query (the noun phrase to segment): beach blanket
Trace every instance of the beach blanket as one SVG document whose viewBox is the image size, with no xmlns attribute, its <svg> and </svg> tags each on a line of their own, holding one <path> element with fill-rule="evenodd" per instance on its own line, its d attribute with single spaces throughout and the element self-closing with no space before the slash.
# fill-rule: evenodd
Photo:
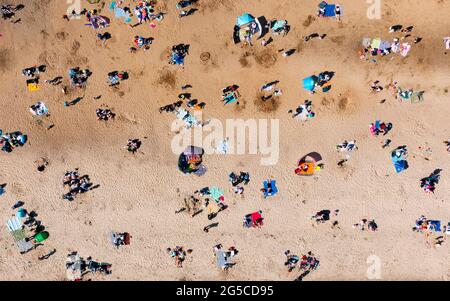
<svg viewBox="0 0 450 301">
<path fill-rule="evenodd" d="M 223 201 L 223 197 L 224 193 L 222 190 L 215 186 L 212 186 L 209 191 L 211 196 L 216 202 Z"/>
<path fill-rule="evenodd" d="M 277 20 L 273 25 L 271 29 L 275 32 L 282 30 L 283 30 L 287 23 L 287 21 L 285 20 Z"/>
<path fill-rule="evenodd" d="M 132 19 L 129 13 L 125 12 L 123 8 L 117 7 L 117 5 L 115 1 L 113 1 L 110 6 L 109 9 L 110 11 L 114 11 L 115 15 L 115 18 L 119 18 L 117 19 L 123 18 L 125 23 L 129 24 L 132 20 Z"/>
<path fill-rule="evenodd" d="M 378 49 L 385 50 L 391 48 L 391 42 L 384 40 L 382 40 L 379 47 L 381 47 Z"/>
<path fill-rule="evenodd" d="M 217 267 L 221 268 L 222 269 L 226 267 L 228 263 L 228 257 L 226 256 L 226 252 L 222 251 L 223 250 L 219 250 L 215 252 L 216 259 L 216 263 Z"/>
<path fill-rule="evenodd" d="M 27 242 L 26 239 L 26 235 L 21 220 L 17 217 L 13 217 L 7 221 L 7 227 L 13 237 L 15 242 L 18 247 L 20 252 L 24 253 L 34 248 L 33 244 L 31 242 Z"/>
</svg>

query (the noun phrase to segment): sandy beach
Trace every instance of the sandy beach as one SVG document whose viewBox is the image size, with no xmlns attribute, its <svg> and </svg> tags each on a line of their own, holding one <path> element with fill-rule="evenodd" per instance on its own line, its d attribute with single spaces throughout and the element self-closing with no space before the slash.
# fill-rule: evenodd
<svg viewBox="0 0 450 301">
<path fill-rule="evenodd" d="M 450 139 L 450 50 L 445 49 L 443 38 L 450 35 L 450 2 L 440 0 L 382 0 L 380 19 L 368 19 L 366 1 L 339 0 L 344 12 L 341 21 L 316 16 L 318 1 L 294 0 L 271 1 L 200 0 L 193 5 L 199 10 L 190 16 L 179 18 L 175 0 L 158 1 L 156 9 L 167 14 L 153 29 L 147 23 L 131 28 L 109 10 L 109 0 L 100 14 L 111 19 L 111 26 L 99 32 L 109 32 L 112 37 L 102 44 L 84 18 L 63 20 L 69 6 L 64 0 L 21 0 L 24 8 L 17 12 L 18 23 L 0 19 L 0 129 L 6 132 L 20 131 L 28 136 L 28 142 L 10 153 L 0 152 L 0 184 L 7 183 L 0 201 L 0 280 L 66 280 L 65 262 L 67 254 L 74 251 L 112 265 L 112 275 L 88 275 L 95 280 L 293 280 L 301 273 L 286 271 L 284 251 L 288 250 L 298 255 L 312 251 L 320 260 L 320 266 L 303 280 L 368 280 L 369 256 L 380 258 L 381 280 L 450 280 L 450 270 L 448 234 L 442 246 L 436 247 L 426 242 L 434 237 L 411 231 L 420 215 L 442 221 L 444 227 L 450 220 L 450 154 L 443 142 Z M 159 107 L 175 102 L 186 83 L 193 86 L 187 91 L 206 105 L 202 112 L 203 119 L 275 119 L 279 120 L 279 161 L 273 165 L 260 165 L 261 155 L 206 154 L 202 160 L 208 171 L 201 177 L 183 174 L 177 167 L 179 153 L 172 152 L 171 141 L 176 134 L 170 130 L 176 115 L 158 112 Z M 10 209 L 19 199 L 28 211 L 34 210 L 50 235 L 43 245 L 25 254 L 20 254 L 5 224 L 17 211 Z M 233 30 L 237 17 L 244 13 L 289 21 L 291 28 L 286 36 L 272 36 L 274 41 L 265 47 L 255 38 L 252 46 L 233 42 Z M 413 25 L 412 37 L 422 37 L 420 43 L 414 44 L 406 57 L 394 54 L 361 60 L 358 54 L 363 38 L 391 39 L 404 33 L 388 33 L 393 24 Z M 192 218 L 186 212 L 174 213 L 183 206 L 183 199 L 204 187 L 221 187 L 228 207 L 210 222 L 205 212 Z M 64 173 L 76 168 L 99 187 L 78 196 L 71 202 L 61 198 L 68 191 L 63 185 Z M 311 95 L 302 86 L 302 79 L 324 71 L 335 71 L 330 92 Z M 299 158 L 310 152 L 320 152 L 325 167 L 309 178 L 294 174 Z M 219 243 L 225 247 L 234 246 L 240 251 L 232 260 L 237 264 L 225 272 L 216 267 L 212 248 Z M 415 103 L 398 101 L 386 86 L 394 81 L 404 88 L 425 91 L 423 102 Z M 69 88 L 67 95 L 60 92 L 63 86 L 70 86 L 68 70 L 75 67 L 93 71 L 85 89 Z M 22 69 L 46 64 L 46 71 L 40 75 L 40 90 L 29 92 Z M 407 145 L 409 169 L 396 174 L 391 158 L 391 150 Z M 250 181 L 242 195 L 233 192 L 227 175 L 233 172 L 249 171 Z M 181 43 L 190 45 L 184 68 L 168 64 L 171 47 Z M 304 122 L 293 118 L 287 113 L 308 99 L 312 101 L 316 116 Z M 261 104 L 261 85 L 277 80 L 283 95 Z M 330 222 L 317 223 L 310 218 L 322 209 L 339 210 L 337 227 L 333 228 Z M 222 105 L 221 89 L 232 84 L 239 84 L 239 104 Z M 337 144 L 355 139 L 358 147 L 342 167 L 337 165 L 343 155 L 335 150 Z M 435 193 L 424 193 L 419 181 L 437 169 L 442 169 Z M 244 215 L 260 210 L 264 213 L 264 227 L 244 229 L 242 223 Z M 165 250 L 176 246 L 193 249 L 179 269 Z M 112 230 L 131 233 L 131 245 L 115 248 L 108 239 Z M 376 120 L 391 122 L 393 127 L 387 136 L 371 136 L 368 126 Z M 155 38 L 147 51 L 128 52 L 136 35 Z M 276 196 L 264 199 L 260 190 L 267 178 L 276 179 L 279 191 Z M 129 78 L 113 88 L 106 83 L 108 73 L 115 70 L 128 72 Z M 43 100 L 49 109 L 50 117 L 38 118 L 29 112 L 29 106 Z M 376 220 L 378 231 L 362 231 L 351 227 L 363 218 Z M 107 107 L 117 115 L 113 121 L 97 121 L 96 108 Z M 130 138 L 139 138 L 143 144 L 134 155 L 123 148 Z M 39 173 L 36 161 L 43 157 L 49 162 L 44 171 Z M 52 86 L 42 81 L 63 76 L 62 85 Z M 313 33 L 326 34 L 325 38 L 306 41 L 302 38 Z M 384 91 L 373 93 L 370 86 L 378 79 Z M 81 0 L 81 8 L 94 9 L 102 6 Z M 294 55 L 283 57 L 280 49 L 296 49 Z M 206 233 L 202 229 L 212 221 L 220 224 Z M 75 106 L 64 106 L 64 102 L 83 97 Z M 54 249 L 56 253 L 45 260 L 36 259 Z M 382 148 L 381 142 L 388 138 L 392 140 L 390 147 Z M 200 58 L 206 51 L 211 56 L 205 61 Z M 127 1 L 123 3 L 134 7 L 138 1 Z M 0 0 L 0 4 L 19 4 Z"/>
</svg>

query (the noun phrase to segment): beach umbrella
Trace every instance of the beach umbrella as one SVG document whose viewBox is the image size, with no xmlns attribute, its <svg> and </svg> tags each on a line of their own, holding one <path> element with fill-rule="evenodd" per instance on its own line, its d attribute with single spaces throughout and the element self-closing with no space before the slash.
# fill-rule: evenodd
<svg viewBox="0 0 450 301">
<path fill-rule="evenodd" d="M 239 28 L 240 27 L 244 25 L 254 21 L 256 19 L 253 16 L 247 13 L 244 13 L 244 14 L 238 17 L 237 20 L 236 24 Z"/>
<path fill-rule="evenodd" d="M 315 87 L 316 81 L 315 77 L 313 76 L 311 76 L 304 79 L 303 80 L 303 85 L 304 89 L 308 90 L 309 91 L 313 91 Z"/>
</svg>

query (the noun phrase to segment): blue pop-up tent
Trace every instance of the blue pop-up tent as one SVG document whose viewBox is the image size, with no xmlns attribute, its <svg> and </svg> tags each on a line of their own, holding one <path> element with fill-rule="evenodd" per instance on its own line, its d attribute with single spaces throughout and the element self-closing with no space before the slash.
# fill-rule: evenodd
<svg viewBox="0 0 450 301">
<path fill-rule="evenodd" d="M 313 91 L 315 87 L 315 85 L 317 81 L 317 77 L 315 76 L 311 76 L 304 79 L 303 80 L 303 88 L 309 91 Z"/>
<path fill-rule="evenodd" d="M 256 19 L 253 16 L 247 13 L 244 13 L 244 14 L 238 17 L 237 20 L 236 24 L 239 28 L 240 27 L 244 25 L 254 21 Z"/>
</svg>

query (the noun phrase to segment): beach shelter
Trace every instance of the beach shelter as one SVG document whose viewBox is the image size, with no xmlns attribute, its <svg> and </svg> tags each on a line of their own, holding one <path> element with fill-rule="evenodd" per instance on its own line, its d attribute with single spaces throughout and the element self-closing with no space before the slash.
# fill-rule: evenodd
<svg viewBox="0 0 450 301">
<path fill-rule="evenodd" d="M 254 17 L 248 13 L 244 13 L 244 14 L 238 17 L 235 26 L 234 25 L 233 37 L 235 44 L 239 43 L 242 40 L 246 40 L 250 39 L 253 35 L 257 33 L 262 34 L 262 28 L 259 20 Z"/>
<path fill-rule="evenodd" d="M 316 84 L 318 79 L 315 75 L 308 77 L 304 79 L 303 80 L 303 88 L 309 91 L 314 91 L 315 87 Z"/>
<path fill-rule="evenodd" d="M 202 158 L 204 151 L 202 148 L 194 146 L 189 146 L 180 154 L 178 162 L 178 167 L 180 171 L 186 174 L 193 173 L 197 175 L 202 175 L 206 172 L 206 168 L 202 164 Z"/>
<path fill-rule="evenodd" d="M 20 253 L 25 253 L 34 248 L 34 245 L 30 242 L 26 240 L 26 235 L 21 220 L 17 217 L 13 217 L 7 221 L 7 227 L 9 231 L 13 237 L 16 244 L 19 249 Z"/>
<path fill-rule="evenodd" d="M 298 166 L 295 170 L 295 174 L 302 176 L 311 176 L 313 175 L 315 171 L 320 169 L 321 168 L 317 166 L 317 162 L 321 161 L 322 159 L 321 155 L 319 153 L 315 152 L 311 152 L 301 158 L 298 162 Z"/>
<path fill-rule="evenodd" d="M 46 231 L 42 231 L 35 235 L 34 240 L 35 238 L 36 242 L 42 242 L 46 240 L 49 236 L 49 233 Z"/>
<path fill-rule="evenodd" d="M 254 21 L 255 21 L 255 18 L 251 15 L 248 13 L 244 13 L 244 14 L 238 17 L 236 22 L 236 26 L 241 27 L 245 25 Z"/>
</svg>

